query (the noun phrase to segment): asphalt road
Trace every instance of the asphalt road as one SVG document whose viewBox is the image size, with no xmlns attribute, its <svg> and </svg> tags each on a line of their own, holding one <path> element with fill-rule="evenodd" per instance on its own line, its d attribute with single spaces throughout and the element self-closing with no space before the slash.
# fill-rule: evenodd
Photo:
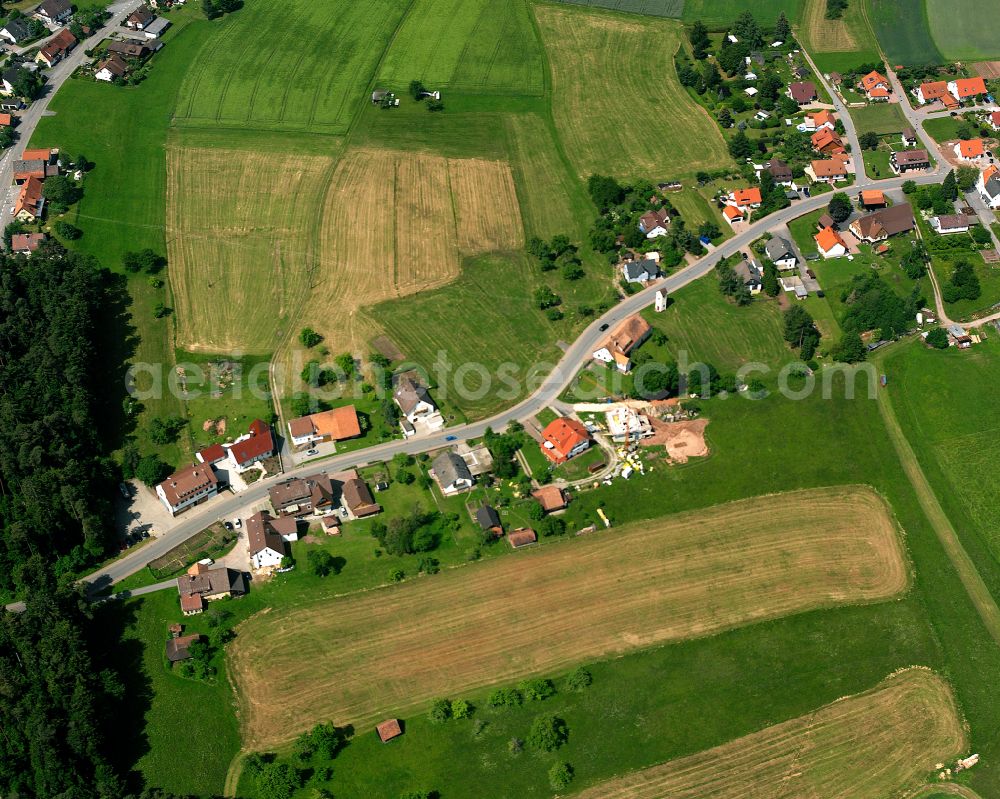
<svg viewBox="0 0 1000 799">
<path fill-rule="evenodd" d="M 38 122 L 46 113 L 49 102 L 63 84 L 81 64 L 88 60 L 85 52 L 113 32 L 130 13 L 141 4 L 133 0 L 112 4 L 108 9 L 113 15 L 105 26 L 84 42 L 80 42 L 69 56 L 46 72 L 47 81 L 44 95 L 35 101 L 26 109 L 19 113 L 19 121 L 17 129 L 18 140 L 0 159 L 0 187 L 10 187 L 13 182 L 13 162 L 20 159 L 33 134 Z M 13 204 L 4 200 L 0 209 L 0 231 L 13 220 Z"/>
</svg>

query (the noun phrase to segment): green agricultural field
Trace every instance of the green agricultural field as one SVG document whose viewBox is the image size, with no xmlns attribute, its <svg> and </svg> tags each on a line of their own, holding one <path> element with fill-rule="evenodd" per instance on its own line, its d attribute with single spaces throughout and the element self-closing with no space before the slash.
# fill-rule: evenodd
<svg viewBox="0 0 1000 799">
<path fill-rule="evenodd" d="M 858 0 L 868 3 L 869 18 L 878 40 L 891 63 L 908 66 L 943 63 L 944 59 L 939 51 L 932 36 L 925 2 L 908 0 Z"/>
<path fill-rule="evenodd" d="M 330 0 L 319 5 L 302 0 L 279 4 L 251 0 L 240 11 L 212 24 L 218 30 L 190 62 L 176 104 L 175 121 L 182 125 L 291 130 L 343 133 L 356 113 L 367 103 L 366 90 L 380 57 L 405 10 L 404 5 L 383 0 L 361 3 L 344 0 Z"/>
<path fill-rule="evenodd" d="M 560 2 L 607 9 L 614 11 L 669 18 L 681 18 L 685 5 L 685 0 L 555 0 Z"/>
<path fill-rule="evenodd" d="M 512 164 L 526 237 L 537 236 L 546 239 L 558 234 L 566 234 L 582 242 L 596 213 L 590 200 L 565 159 L 550 122 L 538 115 L 517 114 L 505 117 Z"/>
<path fill-rule="evenodd" d="M 465 414 L 473 418 L 485 416 L 511 404 L 526 393 L 523 382 L 513 394 L 505 391 L 506 397 L 498 396 L 497 368 L 504 363 L 514 364 L 523 378 L 524 369 L 536 364 L 554 365 L 560 354 L 554 342 L 559 339 L 570 340 L 586 320 L 575 318 L 574 309 L 581 303 L 593 304 L 604 296 L 599 281 L 586 279 L 571 283 L 552 273 L 556 277 L 543 277 L 536 264 L 524 255 L 497 256 L 466 259 L 458 279 L 445 287 L 398 300 L 391 300 L 371 307 L 366 312 L 389 336 L 408 359 L 431 368 L 442 351 L 453 369 L 463 364 L 481 364 L 492 376 L 492 388 L 486 391 L 478 368 L 473 368 L 464 379 L 471 395 L 464 398 L 455 393 L 453 383 L 449 380 L 449 394 Z M 563 299 L 565 319 L 551 323 L 531 300 L 535 288 L 548 283 Z"/>
<path fill-rule="evenodd" d="M 378 74 L 379 85 L 404 92 L 412 80 L 419 79 L 431 90 L 456 89 L 481 92 L 541 94 L 544 87 L 543 55 L 531 18 L 527 0 L 415 0 L 386 53 Z"/>
<path fill-rule="evenodd" d="M 799 22 L 802 12 L 802 0 L 761 0 L 750 5 L 743 0 L 685 0 L 682 17 L 685 22 L 689 23 L 699 19 L 712 28 L 724 29 L 746 10 L 751 10 L 759 23 L 766 28 L 772 26 L 780 13 L 784 12 L 793 25 Z"/>
<path fill-rule="evenodd" d="M 881 135 L 901 132 L 907 124 L 898 104 L 880 103 L 874 103 L 861 108 L 850 109 L 850 113 L 855 122 L 859 134 L 871 131 Z"/>
<path fill-rule="evenodd" d="M 925 0 L 931 35 L 940 52 L 946 61 L 959 60 L 965 62 L 1000 58 L 1000 45 L 995 34 L 996 6 L 988 6 L 974 0 Z"/>
<path fill-rule="evenodd" d="M 663 179 L 690 176 L 700 169 L 717 169 L 731 162 L 719 129 L 704 109 L 694 103 L 677 79 L 671 58 L 684 33 L 679 22 L 592 12 L 569 6 L 536 6 L 536 13 L 552 71 L 554 120 L 568 157 L 581 177 L 600 172 L 622 178 Z M 643 52 L 642 59 L 622 58 L 628 52 Z"/>
<path fill-rule="evenodd" d="M 1000 374 L 1000 350 L 995 340 L 963 351 L 952 348 L 945 351 L 931 350 L 915 342 L 886 360 L 885 367 L 899 421 L 931 484 L 976 564 L 995 564 L 1000 556 L 1000 512 L 995 499 L 1000 483 L 1000 467 L 996 434 L 1000 424 L 1000 410 L 990 396 Z M 992 567 L 982 571 L 995 596 L 1000 596 L 1000 584 Z"/>
<path fill-rule="evenodd" d="M 710 363 L 722 372 L 733 372 L 746 362 L 759 362 L 777 368 L 798 358 L 783 341 L 781 313 L 777 300 L 760 293 L 750 306 L 738 308 L 720 293 L 715 275 L 709 275 L 670 295 L 671 305 L 662 314 L 648 308 L 643 315 L 651 325 L 667 334 L 668 340 L 666 347 L 670 357 L 678 361 Z"/>
</svg>

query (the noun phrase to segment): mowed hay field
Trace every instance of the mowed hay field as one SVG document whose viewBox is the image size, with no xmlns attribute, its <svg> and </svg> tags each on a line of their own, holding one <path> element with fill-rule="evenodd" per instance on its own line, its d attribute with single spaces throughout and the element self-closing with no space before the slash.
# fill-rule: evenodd
<svg viewBox="0 0 1000 799">
<path fill-rule="evenodd" d="M 544 66 L 542 50 L 531 20 L 527 0 L 415 0 L 384 58 L 378 76 L 381 86 L 405 90 L 413 79 L 419 79 L 431 90 L 451 88 L 472 91 L 540 95 L 544 88 Z"/>
<path fill-rule="evenodd" d="M 949 685 L 928 669 L 914 668 L 893 675 L 870 692 L 845 698 L 811 713 L 695 755 L 675 760 L 602 784 L 578 794 L 578 799 L 741 799 L 799 799 L 806 796 L 821 799 L 881 799 L 908 794 L 926 782 L 936 763 L 946 762 L 963 753 L 966 737 Z"/>
<path fill-rule="evenodd" d="M 619 177 L 653 179 L 692 175 L 700 169 L 715 169 L 731 163 L 725 143 L 713 119 L 691 99 L 678 81 L 672 59 L 684 33 L 681 24 L 670 20 L 621 16 L 575 8 L 539 5 L 535 10 L 552 71 L 552 100 L 554 120 L 568 156 L 581 178 L 597 173 Z"/>
<path fill-rule="evenodd" d="M 382 150 L 352 150 L 338 164 L 323 202 L 325 209 L 320 230 L 318 271 L 301 320 L 322 334 L 333 351 L 353 350 L 364 345 L 374 328 L 357 314 L 360 307 L 434 288 L 454 280 L 460 272 L 462 257 L 497 251 L 520 250 L 525 243 L 515 186 L 508 163 L 481 159 L 448 159 L 433 155 Z"/>
<path fill-rule="evenodd" d="M 309 290 L 311 275 L 319 261 L 314 239 L 334 161 L 334 157 L 283 154 L 170 145 L 167 150 L 166 235 L 170 278 L 176 317 L 176 345 L 193 352 L 222 352 L 238 348 L 249 353 L 269 353 L 279 342 L 284 320 L 296 316 Z"/>
<path fill-rule="evenodd" d="M 644 523 L 487 562 L 451 569 L 438 575 L 392 587 L 261 613 L 243 624 L 229 654 L 241 704 L 245 746 L 258 749 L 279 744 L 319 721 L 367 724 L 386 714 L 413 711 L 438 696 L 458 694 L 533 674 L 550 673 L 578 662 L 823 606 L 886 599 L 906 589 L 909 571 L 894 522 L 881 498 L 863 486 L 810 490 L 739 501 L 710 509 Z"/>
<path fill-rule="evenodd" d="M 219 31 L 206 41 L 190 65 L 179 92 L 175 110 L 175 122 L 182 125 L 209 126 L 343 133 L 354 115 L 367 100 L 364 93 L 380 58 L 406 8 L 405 4 L 379 0 L 361 3 L 354 0 L 325 0 L 321 3 L 293 0 L 279 4 L 260 0 L 247 0 L 244 8 L 218 22 Z"/>
</svg>

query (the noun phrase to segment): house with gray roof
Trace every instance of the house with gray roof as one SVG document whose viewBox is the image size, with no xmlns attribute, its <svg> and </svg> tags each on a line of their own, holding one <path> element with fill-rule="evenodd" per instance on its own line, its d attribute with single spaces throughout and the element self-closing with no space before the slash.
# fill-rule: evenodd
<svg viewBox="0 0 1000 799">
<path fill-rule="evenodd" d="M 399 408 L 401 413 L 400 424 L 405 438 L 419 433 L 433 432 L 444 426 L 444 419 L 425 386 L 418 379 L 414 374 L 398 375 L 394 380 L 393 400 Z"/>
<path fill-rule="evenodd" d="M 17 18 L 8 21 L 0 31 L 0 37 L 14 44 L 18 44 L 31 38 L 32 36 L 32 27 L 28 20 L 24 18 Z"/>
<path fill-rule="evenodd" d="M 623 276 L 627 282 L 643 284 L 660 276 L 660 271 L 657 263 L 650 259 L 628 261 L 622 265 L 622 270 Z"/>
<path fill-rule="evenodd" d="M 765 245 L 765 253 L 770 260 L 774 263 L 779 270 L 789 270 L 795 268 L 797 261 L 797 257 L 791 244 L 786 239 L 776 236 L 768 241 Z"/>
<path fill-rule="evenodd" d="M 432 475 L 439 485 L 443 494 L 449 496 L 471 489 L 474 484 L 474 478 L 468 466 L 460 456 L 449 450 L 437 456 L 432 463 Z"/>
<path fill-rule="evenodd" d="M 1000 171 L 993 167 L 989 167 L 986 171 L 982 172 L 979 177 L 977 183 L 977 189 L 980 195 L 989 208 L 994 209 L 1000 208 Z"/>
</svg>

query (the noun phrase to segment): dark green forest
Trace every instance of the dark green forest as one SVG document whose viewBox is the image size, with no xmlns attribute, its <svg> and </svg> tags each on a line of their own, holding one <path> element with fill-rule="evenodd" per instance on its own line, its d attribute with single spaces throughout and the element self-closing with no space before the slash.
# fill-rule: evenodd
<svg viewBox="0 0 1000 799">
<path fill-rule="evenodd" d="M 119 471 L 110 456 L 127 430 L 122 413 L 124 367 L 132 334 L 127 322 L 128 301 L 123 282 L 89 258 L 70 253 L 52 241 L 29 259 L 0 256 L 0 594 L 24 600 L 23 611 L 0 611 L 0 796 L 22 799 L 134 799 L 126 770 L 116 759 L 116 741 L 123 729 L 125 684 L 120 673 L 101 664 L 113 662 L 108 649 L 117 645 L 116 631 L 94 620 L 95 608 L 73 578 L 105 556 L 114 539 L 112 498 Z M 139 795 L 139 799 L 174 799 L 152 788 Z"/>
</svg>

